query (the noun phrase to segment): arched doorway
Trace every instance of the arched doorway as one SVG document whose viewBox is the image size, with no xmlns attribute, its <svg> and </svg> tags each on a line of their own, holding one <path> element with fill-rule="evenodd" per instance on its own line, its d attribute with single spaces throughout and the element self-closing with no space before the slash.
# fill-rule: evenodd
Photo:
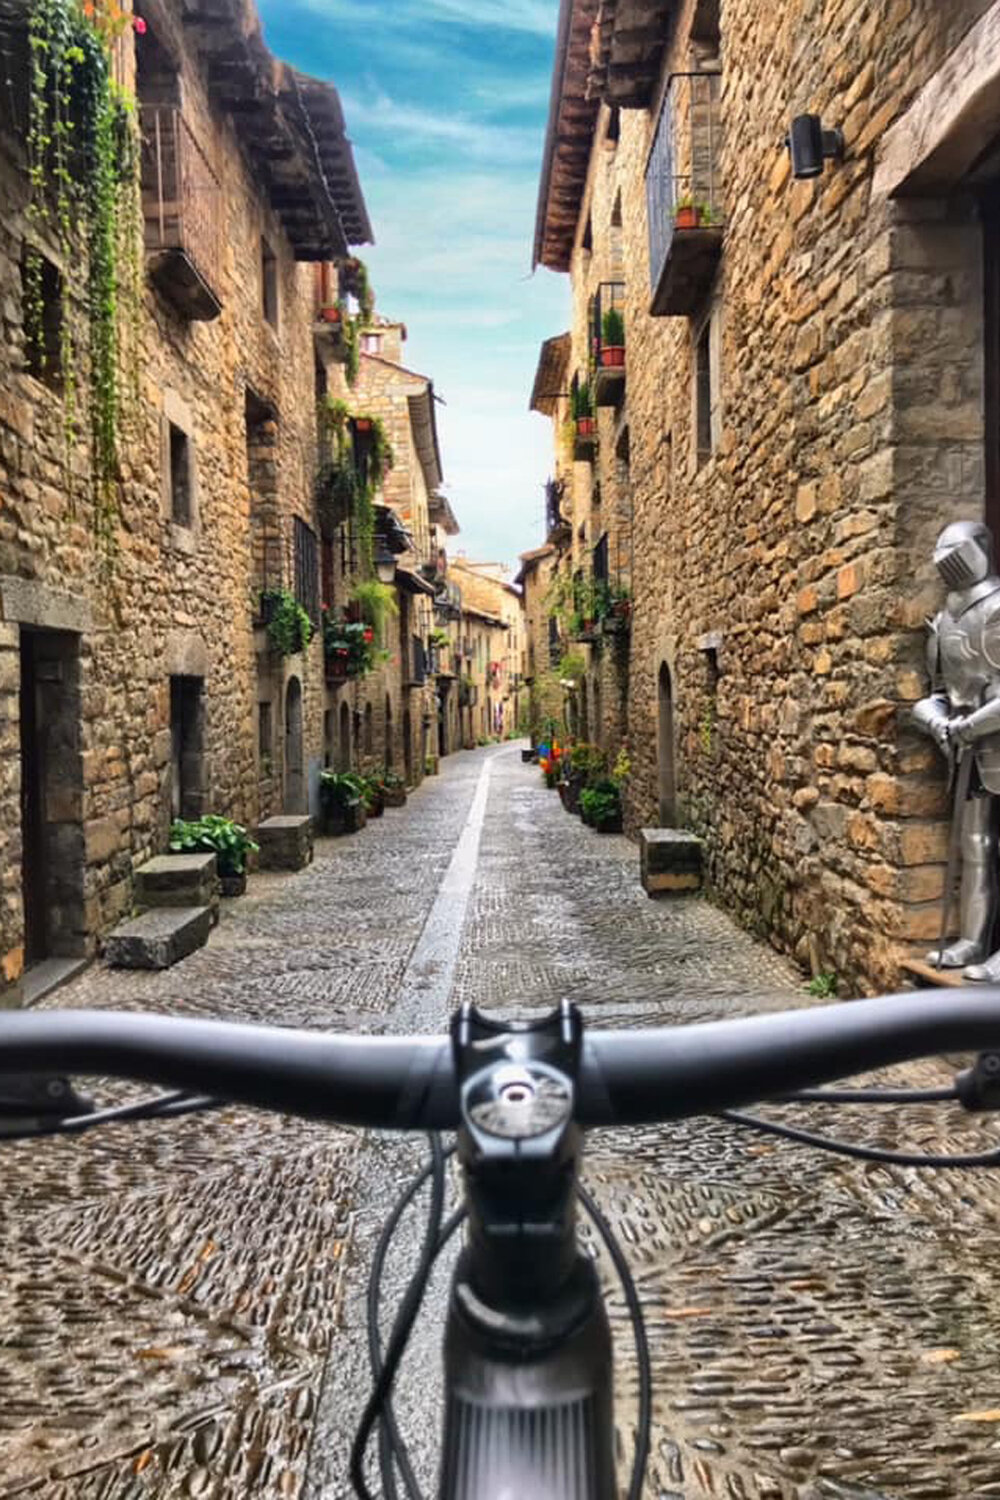
<svg viewBox="0 0 1000 1500">
<path fill-rule="evenodd" d="M 303 753 L 302 691 L 299 679 L 293 676 L 287 684 L 285 704 L 285 808 L 288 813 L 298 813 L 306 811 Z"/>
<path fill-rule="evenodd" d="M 340 709 L 340 726 L 338 752 L 338 768 L 340 772 L 350 771 L 351 765 L 351 748 L 350 711 L 346 702 L 342 702 Z"/>
<path fill-rule="evenodd" d="M 374 752 L 373 717 L 373 707 L 369 700 L 364 709 L 364 747 L 365 755 L 370 758 Z"/>
<path fill-rule="evenodd" d="M 660 667 L 658 679 L 658 766 L 659 818 L 660 826 L 673 827 L 676 821 L 676 799 L 672 683 L 669 669 L 665 662 Z"/>
<path fill-rule="evenodd" d="M 393 727 L 392 704 L 390 697 L 387 693 L 385 703 L 385 733 L 384 762 L 387 769 L 392 769 L 394 761 Z"/>
<path fill-rule="evenodd" d="M 411 717 L 409 707 L 403 713 L 403 747 L 405 780 L 408 785 L 412 784 L 414 779 L 413 772 L 413 753 Z"/>
</svg>

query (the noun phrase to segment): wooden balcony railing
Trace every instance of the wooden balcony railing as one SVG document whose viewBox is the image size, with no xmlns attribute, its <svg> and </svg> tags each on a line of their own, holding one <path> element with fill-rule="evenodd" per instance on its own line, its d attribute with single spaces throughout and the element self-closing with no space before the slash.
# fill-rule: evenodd
<svg viewBox="0 0 1000 1500">
<path fill-rule="evenodd" d="M 141 110 L 142 146 L 142 191 L 146 249 L 151 276 L 161 291 L 185 316 L 197 320 L 213 319 L 221 311 L 223 299 L 223 202 L 220 181 L 178 106 L 144 106 Z"/>
</svg>

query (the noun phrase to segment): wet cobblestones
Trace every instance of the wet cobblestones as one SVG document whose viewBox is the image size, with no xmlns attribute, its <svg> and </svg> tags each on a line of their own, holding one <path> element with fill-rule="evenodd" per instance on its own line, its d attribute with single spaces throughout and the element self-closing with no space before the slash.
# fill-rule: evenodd
<svg viewBox="0 0 1000 1500">
<path fill-rule="evenodd" d="M 338 1500 L 346 1496 L 346 1445 L 366 1388 L 362 1323 L 366 1265 L 383 1214 L 423 1148 L 230 1108 L 214 1115 L 4 1148 L 0 1214 L 7 1252 L 0 1290 L 0 1495 L 47 1500 L 165 1500 L 179 1497 Z M 646 1495 L 652 1500 L 981 1500 L 1000 1496 L 1000 1178 L 967 1171 L 938 1174 L 846 1161 L 704 1119 L 589 1138 L 585 1176 L 622 1237 L 646 1308 L 655 1380 L 654 1444 Z M 598 1026 L 692 1021 L 807 1003 L 799 974 L 702 900 L 650 903 L 638 887 L 636 848 L 620 837 L 598 837 L 570 817 L 512 749 L 451 758 L 419 794 L 353 839 L 319 843 L 316 863 L 296 876 L 258 876 L 246 900 L 229 906 L 208 947 L 166 974 L 111 974 L 94 967 L 51 1001 L 342 1029 L 440 1029 L 448 1007 L 411 962 L 489 759 L 489 795 L 451 996 L 522 1014 L 570 995 Z M 968 1150 L 998 1141 L 994 1123 L 926 1105 L 833 1115 L 820 1105 L 795 1110 L 795 1123 L 891 1147 Z M 435 1362 L 447 1268 L 440 1266 L 403 1373 L 400 1415 L 428 1483 L 433 1478 L 437 1409 Z M 608 1286 L 617 1352 L 621 1460 L 628 1466 L 636 1387 L 628 1322 L 619 1291 Z M 944 1066 L 931 1062 L 892 1072 L 915 1083 L 940 1080 Z M 133 1097 L 129 1086 L 94 1081 L 102 1101 Z M 403 1284 L 406 1245 L 389 1267 L 390 1286 Z"/>
</svg>

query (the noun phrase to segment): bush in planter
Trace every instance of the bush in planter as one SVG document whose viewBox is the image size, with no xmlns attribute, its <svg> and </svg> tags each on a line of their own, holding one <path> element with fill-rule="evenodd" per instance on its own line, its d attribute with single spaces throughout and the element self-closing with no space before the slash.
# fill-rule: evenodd
<svg viewBox="0 0 1000 1500">
<path fill-rule="evenodd" d="M 596 782 L 594 786 L 584 788 L 580 797 L 581 810 L 584 820 L 599 831 L 619 831 L 622 825 L 622 808 L 618 782 L 605 778 Z"/>
<path fill-rule="evenodd" d="M 340 773 L 325 771 L 320 774 L 320 805 L 324 831 L 337 835 L 359 831 L 365 824 L 365 812 L 362 779 L 354 773 Z"/>
<path fill-rule="evenodd" d="M 262 596 L 262 611 L 267 621 L 267 634 L 271 646 L 283 656 L 295 655 L 307 647 L 314 633 L 314 627 L 307 613 L 291 593 L 284 589 L 266 590 Z"/>
<path fill-rule="evenodd" d="M 405 805 L 407 798 L 406 784 L 402 776 L 390 769 L 384 769 L 380 773 L 384 802 L 386 806 L 392 807 Z"/>
<path fill-rule="evenodd" d="M 206 852 L 216 853 L 218 874 L 222 882 L 224 895 L 239 895 L 245 890 L 247 854 L 258 851 L 258 846 L 244 827 L 227 818 L 216 815 L 208 815 L 198 820 L 175 820 L 171 825 L 169 845 L 171 852 L 185 853 Z"/>
</svg>

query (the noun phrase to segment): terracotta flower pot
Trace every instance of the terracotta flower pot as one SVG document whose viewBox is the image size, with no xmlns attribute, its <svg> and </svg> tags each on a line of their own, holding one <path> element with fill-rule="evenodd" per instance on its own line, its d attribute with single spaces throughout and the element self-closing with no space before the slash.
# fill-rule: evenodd
<svg viewBox="0 0 1000 1500">
<path fill-rule="evenodd" d="M 339 324 L 341 320 L 341 311 L 339 307 L 335 305 L 326 305 L 320 308 L 320 320 L 329 324 Z"/>
<path fill-rule="evenodd" d="M 367 432 L 371 430 L 372 422 L 370 418 L 355 418 L 354 421 L 355 430 L 358 432 Z"/>
<path fill-rule="evenodd" d="M 601 347 L 601 363 L 603 367 L 623 367 L 625 362 L 625 349 L 623 345 L 612 345 Z"/>
<path fill-rule="evenodd" d="M 576 423 L 577 435 L 582 437 L 593 435 L 595 423 L 593 417 L 581 417 L 576 419 Z"/>
<path fill-rule="evenodd" d="M 680 229 L 697 227 L 699 220 L 698 209 L 691 205 L 677 208 L 674 215 L 674 227 Z"/>
</svg>

